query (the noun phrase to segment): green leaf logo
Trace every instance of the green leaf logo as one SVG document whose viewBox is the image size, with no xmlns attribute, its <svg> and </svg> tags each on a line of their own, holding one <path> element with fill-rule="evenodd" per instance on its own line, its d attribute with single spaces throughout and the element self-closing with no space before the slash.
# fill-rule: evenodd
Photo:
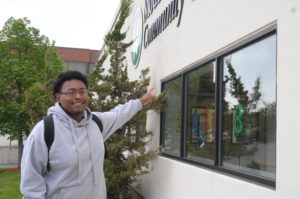
<svg viewBox="0 0 300 199">
<path fill-rule="evenodd" d="M 135 11 L 133 29 L 132 33 L 132 37 L 133 45 L 132 43 L 131 54 L 132 62 L 134 65 L 136 69 L 137 67 L 140 59 L 142 48 L 143 29 L 143 23 L 142 10 L 139 6 Z"/>
</svg>

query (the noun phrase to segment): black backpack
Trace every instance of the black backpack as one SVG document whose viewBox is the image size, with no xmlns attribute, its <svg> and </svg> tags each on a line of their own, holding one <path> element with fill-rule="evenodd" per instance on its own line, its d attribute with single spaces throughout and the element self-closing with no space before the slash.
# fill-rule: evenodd
<svg viewBox="0 0 300 199">
<path fill-rule="evenodd" d="M 55 134 L 54 133 L 54 126 L 53 115 L 51 114 L 49 115 L 43 119 L 44 123 L 44 136 L 45 142 L 47 146 L 48 150 L 48 159 L 47 168 L 48 172 L 50 171 L 51 167 L 50 168 L 49 157 L 49 151 L 52 144 L 53 143 Z M 92 114 L 92 119 L 98 126 L 101 132 L 103 131 L 103 126 L 101 121 L 96 115 Z M 105 156 L 106 160 L 108 158 L 108 154 L 107 149 L 105 144 L 104 143 L 105 151 Z"/>
</svg>

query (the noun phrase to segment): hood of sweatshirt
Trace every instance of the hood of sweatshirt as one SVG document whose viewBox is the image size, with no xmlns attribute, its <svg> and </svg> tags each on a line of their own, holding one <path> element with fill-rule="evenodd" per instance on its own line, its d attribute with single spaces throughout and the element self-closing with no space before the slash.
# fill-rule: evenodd
<svg viewBox="0 0 300 199">
<path fill-rule="evenodd" d="M 79 122 L 76 121 L 69 116 L 63 109 L 59 103 L 55 103 L 55 105 L 49 108 L 47 113 L 48 115 L 52 114 L 56 115 L 59 119 L 64 120 L 64 121 L 74 125 L 86 125 L 90 122 L 92 118 L 91 116 L 91 112 L 88 107 L 84 112 L 84 114 L 82 120 Z"/>
</svg>

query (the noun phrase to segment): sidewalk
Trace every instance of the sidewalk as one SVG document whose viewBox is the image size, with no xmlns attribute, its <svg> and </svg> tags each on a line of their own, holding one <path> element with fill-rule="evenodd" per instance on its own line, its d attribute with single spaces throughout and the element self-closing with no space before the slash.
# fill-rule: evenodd
<svg viewBox="0 0 300 199">
<path fill-rule="evenodd" d="M 16 164 L 0 164 L 0 168 L 18 168 L 18 165 Z"/>
</svg>

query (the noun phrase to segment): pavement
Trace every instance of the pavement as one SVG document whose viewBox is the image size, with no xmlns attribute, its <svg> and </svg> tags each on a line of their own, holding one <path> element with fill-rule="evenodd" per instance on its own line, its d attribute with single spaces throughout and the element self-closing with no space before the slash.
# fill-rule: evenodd
<svg viewBox="0 0 300 199">
<path fill-rule="evenodd" d="M 0 164 L 0 168 L 18 168 L 18 165 L 16 164 Z"/>
</svg>

